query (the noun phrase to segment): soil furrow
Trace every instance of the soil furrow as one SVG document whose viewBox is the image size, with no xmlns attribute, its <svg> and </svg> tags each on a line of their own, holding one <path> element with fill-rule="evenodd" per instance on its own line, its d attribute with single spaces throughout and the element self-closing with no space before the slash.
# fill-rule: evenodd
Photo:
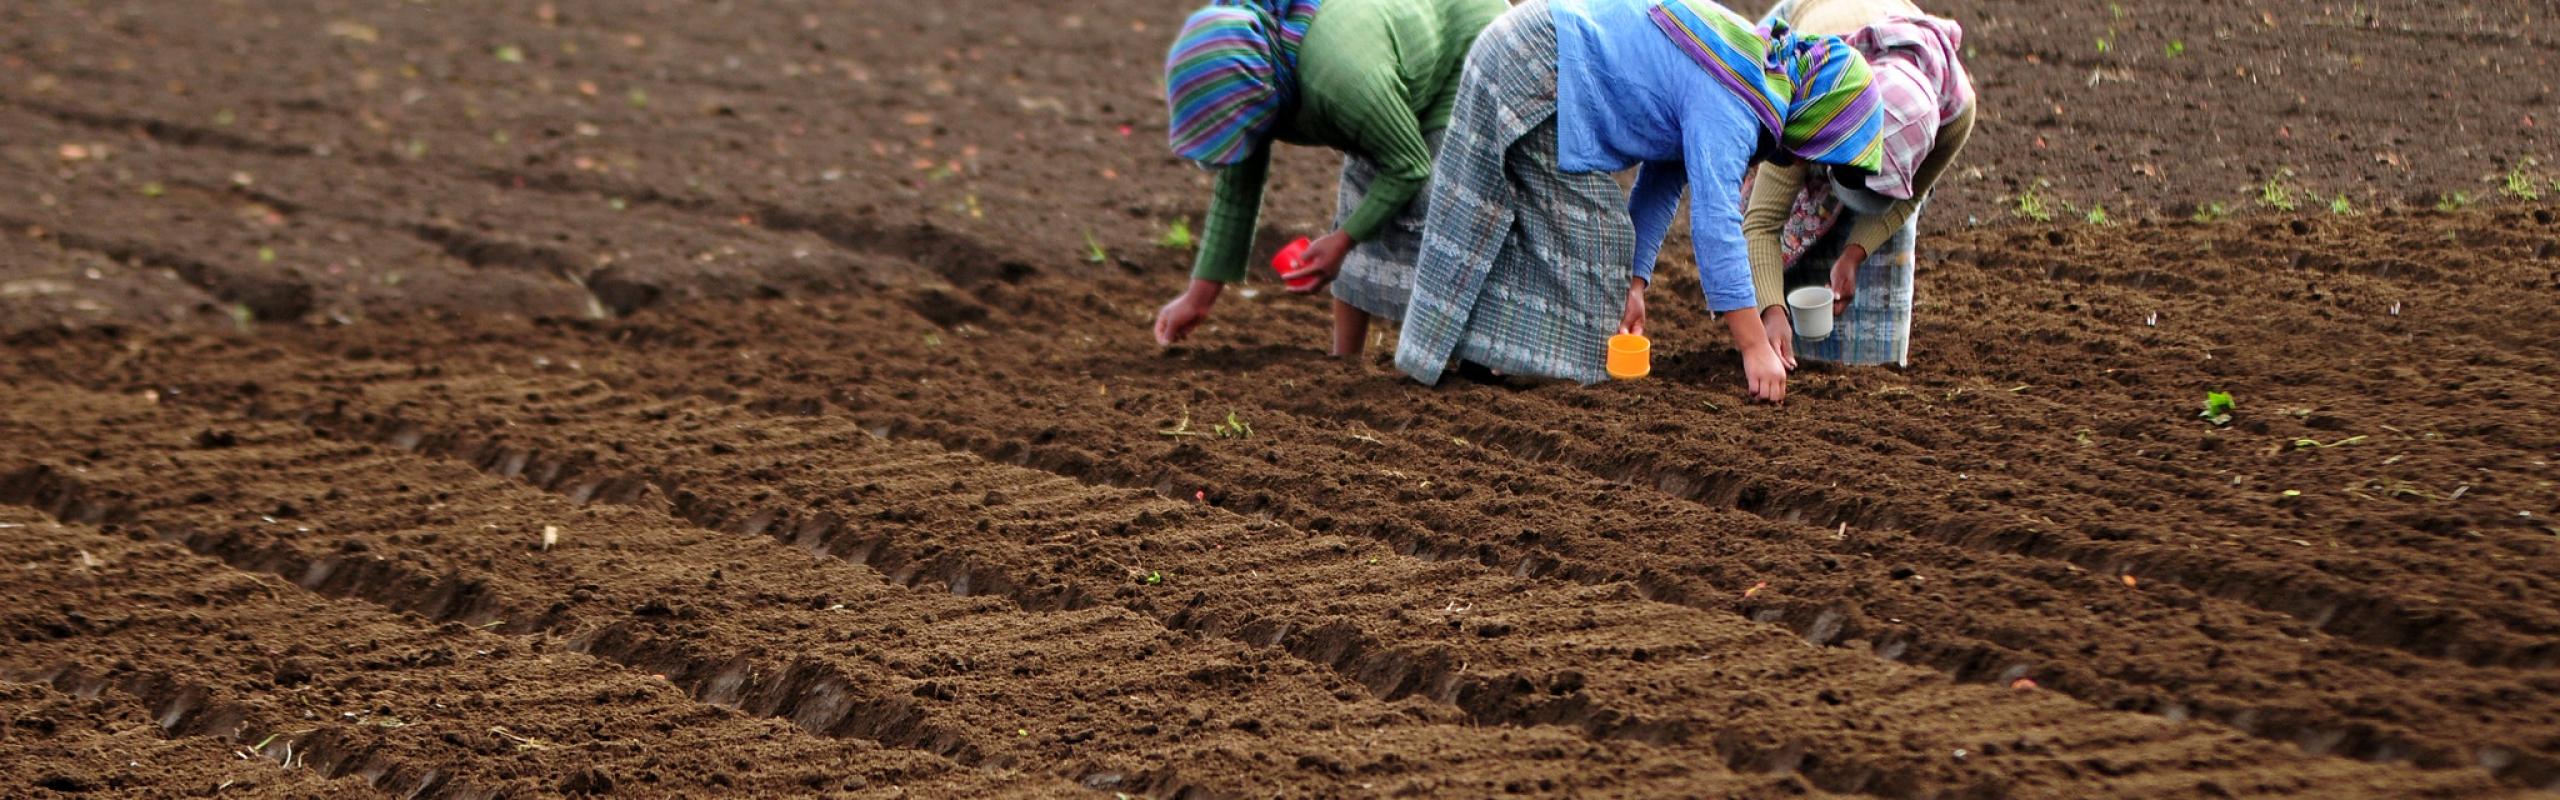
<svg viewBox="0 0 2560 800">
<path fill-rule="evenodd" d="M 1647 697 L 1642 704 L 1612 702 L 1629 689 L 1539 671 L 1531 659 L 1474 644 L 1524 629 L 1581 631 L 1605 640 L 1636 633 L 1550 614 L 1543 622 L 1495 611 L 1495 622 L 1461 624 L 1476 603 L 1446 602 L 1438 609 L 1445 626 L 1413 620 L 1417 633 L 1385 640 L 1363 632 L 1361 608 L 1398 620 L 1431 616 L 1422 592 L 1399 592 L 1385 587 L 1456 587 L 1440 597 L 1503 597 L 1532 608 L 1607 608 L 1638 602 L 1633 595 L 1574 593 L 1511 584 L 1470 568 L 1393 558 L 1343 572 L 1343 545 L 1310 545 L 1272 525 L 1230 522 L 1236 529 L 1209 533 L 1205 543 L 1083 559 L 1085 589 L 1019 588 L 1020 582 L 964 558 L 947 559 L 930 571 L 892 565 L 906 581 L 934 581 L 964 592 L 999 591 L 1030 607 L 1073 605 L 1088 597 L 1143 595 L 1128 588 L 1133 578 L 1161 573 L 1177 584 L 1211 580 L 1216 588 L 1172 608 L 1152 608 L 1153 600 L 1127 601 L 1132 609 L 1165 617 L 1169 626 L 1197 629 L 1254 644 L 1271 644 L 1330 667 L 1389 697 L 1413 694 L 1455 704 L 1481 721 L 1514 724 L 1567 724 L 1603 736 L 1708 746 L 1707 729 L 1724 727 L 1711 746 L 1737 768 L 1801 768 L 1818 787 L 1906 795 L 1929 783 L 1783 738 L 1759 743 L 1725 725 L 1652 716 L 1634 709 L 1699 706 L 1733 699 Z M 356 420 L 358 435 L 415 445 L 502 472 L 566 476 L 592 471 L 615 473 L 614 462 L 639 461 L 606 483 L 656 486 L 704 525 L 767 534 L 875 564 L 902 565 L 941 546 L 929 532 L 978 525 L 965 548 L 999 563 L 1054 563 L 1075 584 L 1073 557 L 1056 558 L 1062 546 L 1086 553 L 1096 545 L 1082 515 L 1041 514 L 1015 505 L 1011 495 L 1023 481 L 986 468 L 882 485 L 861 477 L 820 477 L 851 454 L 890 449 L 889 460 L 916 461 L 912 447 L 874 443 L 848 425 L 822 436 L 826 422 L 761 420 L 701 405 L 635 410 L 628 419 L 661 419 L 683 433 L 664 441 L 620 439 L 611 455 L 577 445 L 630 429 L 618 419 L 576 417 L 510 401 L 521 389 L 440 384 L 421 396 L 378 384 L 366 393 L 417 414 L 444 402 L 482 408 L 517 407 L 509 417 L 457 419 L 454 430 L 503 431 L 490 438 L 427 433 L 419 423 L 393 418 Z M 1185 534 L 1181 504 L 1157 502 L 1147 509 L 1116 494 L 1103 505 L 1124 505 L 1116 530 L 1135 527 L 1153 540 Z M 1700 683 L 1682 670 L 1636 667 L 1629 681 L 1658 686 Z M 1334 610 L 1312 616 L 1275 614 L 1277 597 L 1326 598 Z M 2051 775 L 2050 765 L 2014 767 L 2005 780 L 2027 782 Z M 1778 731 L 1839 725 L 1818 715 L 1802 722 L 1772 720 Z M 1628 614 L 1648 625 L 1695 630 L 1700 621 L 1670 623 L 1655 614 Z M 736 447 L 717 432 L 749 432 L 772 438 Z M 1527 652 L 1574 645 L 1525 637 Z M 805 503 L 797 497 L 862 498 L 854 502 Z M 1958 703 L 1966 717 L 1981 713 L 1980 703 Z M 2049 752 L 2073 752 L 2069 736 Z M 820 441 L 834 443 L 833 453 L 811 450 Z M 848 544 L 843 533 L 868 528 Z"/>
<path fill-rule="evenodd" d="M 64 794 L 117 792 L 138 796 L 171 796 L 231 793 L 248 796 L 320 796 L 391 797 L 356 780 L 330 780 L 311 770 L 288 768 L 278 760 L 241 758 L 245 744 L 219 736 L 168 736 L 142 701 L 123 695 L 80 697 L 43 684 L 0 681 L 0 744 L 6 744 L 27 783 L 6 785 L 27 797 L 40 790 Z"/>
<path fill-rule="evenodd" d="M 1444 534 L 1478 517 L 1424 510 L 1405 521 L 1347 527 L 1389 543 L 1399 552 L 1425 559 L 1470 561 L 1519 574 L 1550 576 L 1598 585 L 1630 580 L 1648 598 L 1711 609 L 1735 608 L 1757 620 L 1784 624 L 1818 644 L 1835 644 L 1939 668 L 1960 679 L 2007 684 L 2025 677 L 2109 707 L 2162 714 L 2174 719 L 2210 717 L 2259 736 L 2302 745 L 2311 751 L 2377 761 L 2410 760 L 2433 767 L 2495 763 L 2513 780 L 2533 786 L 2560 776 L 2547 754 L 2515 755 L 2527 740 L 2504 728 L 2480 729 L 2466 716 L 2448 715 L 2422 729 L 2402 716 L 2347 714 L 2352 704 L 2268 704 L 2238 690 L 2241 680 L 2222 673 L 2229 690 L 2198 692 L 2192 672 L 2250 658 L 2271 671 L 2300 657 L 2247 654 L 2252 649 L 2300 650 L 2309 631 L 2245 632 L 2272 626 L 2268 620 L 2205 612 L 2198 624 L 2193 601 L 2168 600 L 2171 627 L 2160 638 L 2197 640 L 2191 657 L 2175 646 L 2157 647 L 2180 667 L 2093 671 L 2047 654 L 2059 643 L 2073 642 L 2038 629 L 1987 630 L 1978 637 L 1903 622 L 1923 609 L 1897 610 L 1892 598 L 1824 592 L 1845 571 L 1894 572 L 1915 597 L 1929 594 L 1921 579 L 1965 588 L 2002 573 L 2015 590 L 1966 590 L 1986 597 L 2026 595 L 2037 605 L 2064 609 L 2063 597 L 2108 590 L 2103 575 L 2154 574 L 2138 565 L 2091 574 L 1990 562 L 1891 541 L 1893 531 L 1850 526 L 1855 539 L 1838 538 L 1839 557 L 1818 559 L 1785 592 L 1760 601 L 1686 575 L 1692 569 L 1677 561 L 1652 567 L 1608 566 L 1646 563 L 1645 558 L 1603 541 L 1605 557 L 1576 556 L 1578 533 L 1539 525 L 1520 543 Z M 1254 470 L 1223 471 L 1206 456 L 1119 466 L 1074 447 L 1034 447 L 973 428 L 911 419 L 892 428 L 1005 461 L 1050 469 L 1098 483 L 1153 489 L 1176 498 L 1189 486 L 1228 486 L 1212 500 L 1250 514 L 1274 515 L 1290 524 L 1326 526 L 1337 514 L 1279 497 L 1288 480 L 1248 477 Z M 2540 681 L 2492 668 L 2469 674 L 2367 654 L 2358 657 L 2385 675 L 2378 684 L 2340 683 L 2343 697 L 2411 678 L 2443 682 L 2444 702 L 2527 702 L 2543 694 Z M 1834 536 L 1798 526 L 1753 535 L 1834 544 Z M 2128 600 L 2082 600 L 2099 613 L 2160 613 L 2126 608 Z M 1362 504 L 1370 509 L 1429 496 L 1407 490 Z M 1640 522 L 1617 534 L 1638 541 L 1658 540 Z M 2526 707 L 2509 715 L 2520 726 L 2548 718 Z M 2141 658 L 2145 642 L 2114 644 Z M 1758 569 L 1765 579 L 1783 578 L 1791 569 Z M 2314 654 L 2336 646 L 2314 645 Z"/>
<path fill-rule="evenodd" d="M 1059 788 L 1019 777 L 959 770 L 938 759 L 804 736 L 774 722 L 743 717 L 693 702 L 660 680 L 579 656 L 550 651 L 554 641 L 494 635 L 456 624 L 436 625 L 362 604 L 326 599 L 284 582 L 266 580 L 130 528 L 123 533 L 38 522 L 0 531 L 7 560 L 29 566 L 0 577 L 0 586 L 23 603 L 6 623 L 15 645 L 0 662 L 0 670 L 84 698 L 103 697 L 136 704 L 167 737 L 215 739 L 322 778 L 351 778 L 390 797 L 483 798 L 538 793 L 747 791 L 835 792 L 897 785 L 944 796 L 1049 796 Z M 35 502 L 89 517 L 77 489 L 59 481 L 48 491 L 20 475 L 9 482 L 9 502 Z M 599 722 L 576 712 L 609 701 L 618 712 Z M 639 744 L 671 748 L 654 754 Z"/>
<path fill-rule="evenodd" d="M 470 471 L 311 437 L 295 427 L 237 424 L 232 444 L 211 449 L 110 436 L 79 445 L 105 454 L 81 459 L 90 479 L 159 486 L 145 493 L 53 492 L 81 498 L 70 515 L 126 519 L 328 591 L 343 590 L 424 614 L 527 636 L 556 635 L 570 647 L 666 676 L 698 697 L 831 732 L 883 727 L 874 735 L 983 765 L 1020 764 L 1097 789 L 1166 796 L 1197 792 L 1225 795 L 1273 785 L 1272 770 L 1287 772 L 1293 792 L 1330 793 L 1355 784 L 1440 788 L 1526 786 L 1539 793 L 1656 786 L 1663 779 L 1710 787 L 1800 785 L 1794 776 L 1700 773 L 1637 741 L 1588 743 L 1569 733 L 1472 729 L 1429 707 L 1365 700 L 1359 688 L 1250 647 L 1206 643 L 1115 607 L 1029 616 L 1001 600 L 886 587 L 875 573 L 739 536 L 705 536 L 641 508 L 578 505 Z M 546 552 L 533 548 L 535 520 L 556 521 L 566 545 Z M 184 465 L 156 469 L 147 481 L 105 464 L 172 459 Z M 621 501 L 654 506 L 649 485 L 605 492 Z M 86 402 L 146 416 L 150 410 L 92 394 Z M 1572 775 L 1548 770 L 1564 753 L 1577 753 Z M 263 521 L 289 504 L 291 528 Z M 1478 777 L 1458 781 L 1445 771 L 1459 767 Z M 1586 757 L 1617 766 L 1590 772 Z"/>
</svg>

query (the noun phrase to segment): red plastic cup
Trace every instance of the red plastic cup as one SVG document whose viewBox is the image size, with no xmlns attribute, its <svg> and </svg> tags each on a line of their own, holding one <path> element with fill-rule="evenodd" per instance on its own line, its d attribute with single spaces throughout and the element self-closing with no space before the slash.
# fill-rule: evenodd
<svg viewBox="0 0 2560 800">
<path fill-rule="evenodd" d="M 1311 241 L 1305 237 L 1300 237 L 1278 250 L 1271 263 L 1275 272 L 1284 275 L 1293 271 L 1299 258 L 1311 246 Z M 1311 289 L 1319 281 L 1315 275 L 1309 275 L 1299 279 L 1284 281 L 1289 289 L 1301 291 Z"/>
</svg>

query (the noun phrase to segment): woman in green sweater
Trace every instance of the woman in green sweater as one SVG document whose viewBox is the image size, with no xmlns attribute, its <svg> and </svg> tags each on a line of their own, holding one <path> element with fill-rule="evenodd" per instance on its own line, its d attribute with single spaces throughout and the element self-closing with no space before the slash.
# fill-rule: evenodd
<svg viewBox="0 0 2560 800">
<path fill-rule="evenodd" d="M 1176 154 L 1219 172 L 1189 286 L 1158 313 L 1153 330 L 1160 345 L 1181 342 L 1204 321 L 1226 284 L 1242 281 L 1257 229 L 1273 141 L 1330 147 L 1346 154 L 1334 231 L 1312 242 L 1284 277 L 1306 285 L 1291 290 L 1309 294 L 1330 282 L 1334 299 L 1333 355 L 1359 354 L 1372 315 L 1401 321 L 1410 292 L 1424 214 L 1422 202 L 1438 134 L 1447 123 L 1460 69 L 1477 34 L 1509 8 L 1507 0 L 1222 0 L 1191 15 L 1168 55 L 1169 140 Z"/>
</svg>

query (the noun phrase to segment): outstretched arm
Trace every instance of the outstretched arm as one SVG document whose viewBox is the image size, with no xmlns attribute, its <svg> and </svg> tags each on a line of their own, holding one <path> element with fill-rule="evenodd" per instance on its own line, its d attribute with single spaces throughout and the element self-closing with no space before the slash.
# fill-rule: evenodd
<svg viewBox="0 0 2560 800">
<path fill-rule="evenodd" d="M 1751 166 L 1752 141 L 1738 141 L 1728 126 L 1717 125 L 1715 120 L 1691 120 L 1685 125 L 1684 139 L 1691 192 L 1692 241 L 1707 306 L 1724 321 L 1743 359 L 1750 393 L 1756 398 L 1780 403 L 1785 397 L 1785 368 L 1781 358 L 1769 341 L 1760 316 L 1748 250 L 1743 237 L 1740 186 L 1743 172 Z"/>
<path fill-rule="evenodd" d="M 1242 161 L 1219 169 L 1192 274 L 1195 279 L 1227 283 L 1241 282 L 1245 278 L 1247 256 L 1254 243 L 1269 167 L 1272 145 L 1266 141 Z"/>
</svg>

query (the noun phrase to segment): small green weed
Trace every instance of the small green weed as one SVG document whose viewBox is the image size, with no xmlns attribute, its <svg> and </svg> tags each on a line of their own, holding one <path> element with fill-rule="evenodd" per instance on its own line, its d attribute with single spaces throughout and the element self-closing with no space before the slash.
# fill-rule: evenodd
<svg viewBox="0 0 2560 800">
<path fill-rule="evenodd" d="M 2259 200 L 2261 204 L 2281 211 L 2290 212 L 2296 210 L 2298 204 L 2293 189 L 2284 181 L 2291 173 L 2287 170 L 2269 179 L 2262 185 Z"/>
<path fill-rule="evenodd" d="M 2199 207 L 2191 217 L 2195 222 L 2212 222 L 2228 216 L 2229 210 L 2224 203 L 2217 201 L 2207 203 Z"/>
<path fill-rule="evenodd" d="M 2053 209 L 2037 188 L 2031 187 L 2023 192 L 2016 198 L 2013 213 L 2018 216 L 2041 222 L 2051 222 L 2054 217 Z"/>
<path fill-rule="evenodd" d="M 2436 210 L 2448 212 L 2467 208 L 2473 204 L 2474 200 L 2468 192 L 2460 191 L 2455 191 L 2441 194 L 2435 206 Z"/>
<path fill-rule="evenodd" d="M 2208 421 L 2217 426 L 2228 426 L 2233 420 L 2236 409 L 2236 405 L 2233 396 L 2226 392 L 2214 391 L 2208 393 L 2199 417 Z"/>
<path fill-rule="evenodd" d="M 2085 213 L 2084 219 L 2087 224 L 2095 226 L 2107 226 L 2112 223 L 2102 203 L 2094 206 Z"/>
<path fill-rule="evenodd" d="M 2506 176 L 2501 193 L 2512 198 L 2529 202 L 2540 200 L 2541 196 L 2537 180 L 2527 173 L 2527 169 L 2537 165 L 2536 159 L 2527 158 L 2512 167 Z"/>
<path fill-rule="evenodd" d="M 2164 46 L 2164 55 L 2168 58 L 2174 59 L 2180 57 L 2186 53 L 2186 46 L 2182 40 L 2174 40 Z"/>
<path fill-rule="evenodd" d="M 2328 206 L 2330 213 L 2341 216 L 2350 216 L 2356 214 L 2353 207 L 2346 195 L 2340 194 L 2330 200 Z"/>
<path fill-rule="evenodd" d="M 1158 246 L 1170 249 L 1189 250 L 1195 246 L 1195 240 L 1186 216 L 1169 222 L 1168 229 L 1157 241 Z"/>
<path fill-rule="evenodd" d="M 1232 409 L 1224 422 L 1213 426 L 1213 432 L 1217 438 L 1226 439 L 1234 439 L 1251 438 L 1253 430 L 1250 424 L 1239 417 Z"/>
<path fill-rule="evenodd" d="M 1109 254 L 1091 231 L 1084 232 L 1084 240 L 1087 247 L 1086 260 L 1092 263 L 1103 263 L 1109 261 Z"/>
</svg>

